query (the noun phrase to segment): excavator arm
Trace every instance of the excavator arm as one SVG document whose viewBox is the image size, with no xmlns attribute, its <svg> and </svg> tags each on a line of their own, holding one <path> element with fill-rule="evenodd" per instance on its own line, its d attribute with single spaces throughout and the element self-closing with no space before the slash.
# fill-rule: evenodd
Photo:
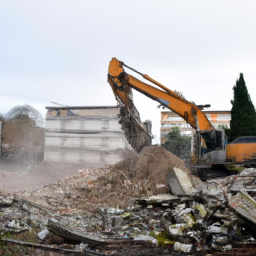
<svg viewBox="0 0 256 256">
<path fill-rule="evenodd" d="M 209 152 L 224 146 L 224 137 L 223 132 L 217 131 L 211 124 L 205 114 L 201 111 L 200 106 L 188 101 L 173 91 L 149 77 L 137 71 L 115 58 L 112 58 L 109 65 L 108 74 L 108 81 L 111 86 L 117 100 L 120 104 L 124 104 L 132 114 L 136 108 L 133 103 L 132 96 L 132 88 L 147 96 L 153 100 L 158 101 L 161 105 L 166 107 L 174 112 L 190 124 L 196 131 L 194 138 L 192 154 L 192 158 L 195 163 L 198 163 L 201 155 L 201 139 L 204 138 L 207 148 L 207 152 Z M 125 72 L 124 67 L 126 67 L 139 74 L 145 79 L 155 84 L 158 88 L 143 82 L 131 75 Z"/>
<path fill-rule="evenodd" d="M 160 89 L 143 82 L 139 80 L 133 76 L 125 72 L 123 66 L 129 67 L 122 62 L 114 58 L 111 61 L 109 66 L 108 81 L 110 84 L 116 97 L 121 100 L 123 104 L 125 104 L 127 108 L 130 108 L 132 103 L 131 92 L 131 88 L 135 89 L 153 100 L 158 101 L 162 105 L 168 108 L 184 119 L 186 121 L 195 129 L 197 129 L 201 131 L 206 130 L 214 130 L 214 128 L 211 124 L 206 116 L 200 109 L 197 105 L 188 101 L 173 91 L 162 85 L 148 76 L 140 73 L 133 69 L 132 70 L 140 74 L 144 78 L 158 86 Z"/>
</svg>

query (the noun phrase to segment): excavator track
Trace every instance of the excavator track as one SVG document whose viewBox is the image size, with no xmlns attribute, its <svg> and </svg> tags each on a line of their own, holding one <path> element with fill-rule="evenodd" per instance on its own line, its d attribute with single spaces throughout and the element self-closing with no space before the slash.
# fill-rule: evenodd
<svg viewBox="0 0 256 256">
<path fill-rule="evenodd" d="M 211 165 L 195 165 L 190 167 L 192 171 L 192 174 L 195 175 L 199 176 L 199 177 L 202 181 L 211 180 L 209 179 L 223 178 L 227 176 L 233 175 L 239 173 L 236 171 L 231 171 L 227 168 L 225 164 L 213 164 Z"/>
</svg>

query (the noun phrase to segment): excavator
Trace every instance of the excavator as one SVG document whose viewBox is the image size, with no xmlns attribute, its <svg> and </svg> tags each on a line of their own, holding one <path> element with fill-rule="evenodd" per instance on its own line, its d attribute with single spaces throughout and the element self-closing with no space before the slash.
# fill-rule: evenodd
<svg viewBox="0 0 256 256">
<path fill-rule="evenodd" d="M 224 131 L 215 129 L 210 122 L 207 117 L 201 110 L 205 107 L 209 107 L 209 104 L 203 105 L 196 105 L 195 103 L 187 101 L 185 98 L 161 84 L 147 75 L 143 74 L 132 68 L 116 58 L 112 58 L 109 65 L 108 72 L 108 81 L 119 104 L 126 107 L 130 114 L 134 115 L 137 111 L 133 103 L 132 96 L 132 88 L 155 101 L 159 102 L 162 106 L 167 108 L 174 112 L 181 117 L 194 128 L 194 133 L 192 137 L 192 161 L 191 170 L 202 179 L 207 179 L 234 174 L 226 166 L 233 163 L 237 156 L 237 149 L 244 151 L 243 154 L 248 156 L 249 160 L 251 159 L 253 154 L 255 155 L 255 145 L 247 152 L 245 147 L 237 145 L 233 146 L 231 144 L 227 146 L 229 154 L 225 158 L 232 161 L 226 162 L 226 160 L 218 161 L 218 157 L 221 155 L 226 154 L 226 140 Z M 156 87 L 141 81 L 130 74 L 126 72 L 124 68 L 127 68 L 140 75 L 146 80 L 157 86 Z M 205 148 L 202 154 L 202 145 L 203 143 Z M 208 158 L 204 156 L 209 156 L 213 159 Z M 212 153 L 217 152 L 217 154 Z"/>
</svg>

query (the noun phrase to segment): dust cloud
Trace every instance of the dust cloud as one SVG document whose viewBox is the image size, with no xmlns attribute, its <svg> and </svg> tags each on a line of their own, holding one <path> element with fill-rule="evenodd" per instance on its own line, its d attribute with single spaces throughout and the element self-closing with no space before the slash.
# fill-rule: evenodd
<svg viewBox="0 0 256 256">
<path fill-rule="evenodd" d="M 49 162 L 43 161 L 38 166 L 30 165 L 13 161 L 0 161 L 0 192 L 3 193 L 15 192 L 32 189 L 36 189 L 44 186 L 50 183 L 54 183 L 60 179 L 70 176 L 77 175 L 79 170 L 85 170 L 89 168 L 94 168 L 98 167 L 97 165 L 79 164 L 71 164 L 56 162 Z"/>
</svg>

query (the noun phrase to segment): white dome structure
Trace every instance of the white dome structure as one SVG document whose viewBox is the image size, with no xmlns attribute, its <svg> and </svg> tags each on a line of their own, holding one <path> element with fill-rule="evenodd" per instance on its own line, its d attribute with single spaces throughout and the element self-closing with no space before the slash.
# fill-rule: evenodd
<svg viewBox="0 0 256 256">
<path fill-rule="evenodd" d="M 12 119 L 17 116 L 21 114 L 26 115 L 30 118 L 34 120 L 37 127 L 39 127 L 43 128 L 44 126 L 44 120 L 38 110 L 34 109 L 34 108 L 27 104 L 23 104 L 25 105 L 16 106 L 12 108 L 9 112 L 5 114 L 5 120 L 7 121 Z"/>
</svg>

